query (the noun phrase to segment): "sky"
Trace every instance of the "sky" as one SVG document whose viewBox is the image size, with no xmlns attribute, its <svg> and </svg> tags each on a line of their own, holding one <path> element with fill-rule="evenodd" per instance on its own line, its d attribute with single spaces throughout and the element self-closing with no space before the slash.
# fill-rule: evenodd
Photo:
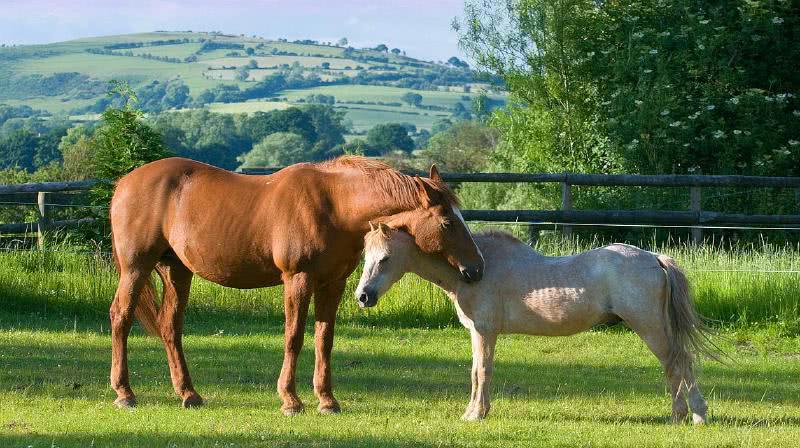
<svg viewBox="0 0 800 448">
<path fill-rule="evenodd" d="M 334 42 L 345 36 L 354 47 L 374 46 L 380 43 L 405 50 L 409 56 L 427 60 L 445 60 L 454 55 L 463 56 L 457 45 L 457 34 L 450 28 L 453 17 L 463 14 L 463 0 L 327 0 L 137 0 L 0 0 L 0 43 L 11 44 L 49 43 L 85 37 L 163 30 L 220 31 L 231 34 L 259 35 L 266 38 L 309 39 Z"/>
</svg>

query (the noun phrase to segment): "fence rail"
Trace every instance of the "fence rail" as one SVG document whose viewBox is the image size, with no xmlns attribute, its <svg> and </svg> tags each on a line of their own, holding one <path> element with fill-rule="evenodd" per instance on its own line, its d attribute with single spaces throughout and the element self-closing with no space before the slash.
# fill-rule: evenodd
<svg viewBox="0 0 800 448">
<path fill-rule="evenodd" d="M 800 228 L 800 214 L 786 215 L 753 215 L 702 210 L 702 187 L 764 188 L 794 188 L 800 207 L 800 177 L 778 177 L 706 175 L 661 175 L 537 173 L 442 173 L 443 180 L 453 183 L 478 182 L 509 183 L 561 183 L 561 210 L 463 210 L 464 219 L 472 221 L 560 224 L 566 235 L 571 235 L 573 225 L 654 225 L 691 227 L 693 241 L 702 242 L 702 228 L 710 226 L 732 226 L 746 228 L 750 227 L 795 230 Z M 93 218 L 86 218 L 52 221 L 49 217 L 49 206 L 81 204 L 80 193 L 90 189 L 101 180 L 86 180 L 71 182 L 51 182 L 9 185 L 0 185 L 0 205 L 36 205 L 39 211 L 38 222 L 0 224 L 0 233 L 24 233 L 36 230 L 41 245 L 45 231 L 57 228 L 71 227 L 93 222 Z M 574 210 L 571 191 L 573 185 L 586 186 L 638 186 L 661 187 L 690 187 L 689 210 Z M 272 174 L 280 168 L 244 169 L 243 174 L 252 175 Z M 425 175 L 420 172 L 406 172 L 406 174 Z"/>
</svg>

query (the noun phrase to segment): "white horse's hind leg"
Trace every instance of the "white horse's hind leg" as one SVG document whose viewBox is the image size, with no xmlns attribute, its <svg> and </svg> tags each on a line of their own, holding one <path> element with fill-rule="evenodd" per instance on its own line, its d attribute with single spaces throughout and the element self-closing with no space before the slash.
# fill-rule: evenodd
<svg viewBox="0 0 800 448">
<path fill-rule="evenodd" d="M 490 407 L 490 391 L 493 368 L 493 359 L 497 335 L 492 332 L 482 332 L 472 328 L 471 331 L 473 355 L 473 367 L 472 371 L 473 383 L 472 399 L 463 417 L 464 420 L 470 421 L 474 421 L 482 419 L 488 414 Z"/>
<path fill-rule="evenodd" d="M 679 423 L 684 421 L 688 414 L 688 408 L 684 393 L 685 386 L 683 376 L 680 372 L 673 372 L 669 365 L 669 358 L 670 344 L 663 327 L 664 320 L 650 319 L 646 322 L 635 320 L 626 320 L 626 322 L 644 341 L 648 347 L 655 355 L 661 363 L 671 390 L 672 406 L 672 419 L 673 423 Z"/>
<path fill-rule="evenodd" d="M 685 372 L 685 385 L 688 390 L 689 405 L 692 411 L 692 420 L 694 424 L 702 424 L 706 423 L 707 411 L 707 403 L 703 396 L 697 383 L 691 368 L 688 368 L 689 372 Z"/>
</svg>

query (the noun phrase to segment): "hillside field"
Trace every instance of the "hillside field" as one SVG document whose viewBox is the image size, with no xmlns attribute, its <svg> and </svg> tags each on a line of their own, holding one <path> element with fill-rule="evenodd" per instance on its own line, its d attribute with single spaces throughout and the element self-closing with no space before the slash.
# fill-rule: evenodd
<svg viewBox="0 0 800 448">
<path fill-rule="evenodd" d="M 348 49 L 330 44 L 279 41 L 253 37 L 197 32 L 154 32 L 89 38 L 51 44 L 0 48 L 0 102 L 15 106 L 26 105 L 53 113 L 84 114 L 72 111 L 87 107 L 103 96 L 103 83 L 113 79 L 127 81 L 136 89 L 154 81 L 165 82 L 180 80 L 188 87 L 192 98 L 223 84 L 246 89 L 269 76 L 287 70 L 301 70 L 304 77 L 313 76 L 330 85 L 281 91 L 275 94 L 284 104 L 280 105 L 258 98 L 244 102 L 215 103 L 202 106 L 222 113 L 250 113 L 303 104 L 309 94 L 334 95 L 337 108 L 346 112 L 354 132 L 361 133 L 377 124 L 391 122 L 411 123 L 422 129 L 429 129 L 439 119 L 452 117 L 454 107 L 459 104 L 470 111 L 472 99 L 486 91 L 491 98 L 501 103 L 505 101 L 504 95 L 492 92 L 487 84 L 475 82 L 466 94 L 462 85 L 438 84 L 432 75 L 448 67 L 439 63 L 420 61 L 404 55 L 365 49 Z M 391 86 L 398 81 L 384 81 L 368 85 L 358 76 L 375 77 L 383 74 L 426 76 L 432 80 L 424 90 Z M 63 89 L 48 88 L 48 78 L 76 72 L 89 78 L 83 84 L 97 83 L 90 92 L 84 84 Z M 422 107 L 414 107 L 402 102 L 402 95 L 412 91 L 423 95 Z M 238 77 L 242 68 L 252 64 L 246 79 Z M 394 106 L 385 106 L 377 103 L 402 103 Z M 428 110 L 426 106 L 433 106 L 441 110 Z"/>
</svg>

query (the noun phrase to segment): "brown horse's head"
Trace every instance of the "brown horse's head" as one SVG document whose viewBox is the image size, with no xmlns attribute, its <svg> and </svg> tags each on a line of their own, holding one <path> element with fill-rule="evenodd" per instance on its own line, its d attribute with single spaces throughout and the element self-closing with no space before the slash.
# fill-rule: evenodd
<svg viewBox="0 0 800 448">
<path fill-rule="evenodd" d="M 414 177 L 419 196 L 419 207 L 393 216 L 385 222 L 390 227 L 403 230 L 413 237 L 415 243 L 423 252 L 444 257 L 450 265 L 459 270 L 464 280 L 468 282 L 478 281 L 482 278 L 484 267 L 484 260 L 458 208 L 458 203 L 454 195 L 443 182 L 435 165 L 431 167 L 429 178 Z"/>
</svg>

